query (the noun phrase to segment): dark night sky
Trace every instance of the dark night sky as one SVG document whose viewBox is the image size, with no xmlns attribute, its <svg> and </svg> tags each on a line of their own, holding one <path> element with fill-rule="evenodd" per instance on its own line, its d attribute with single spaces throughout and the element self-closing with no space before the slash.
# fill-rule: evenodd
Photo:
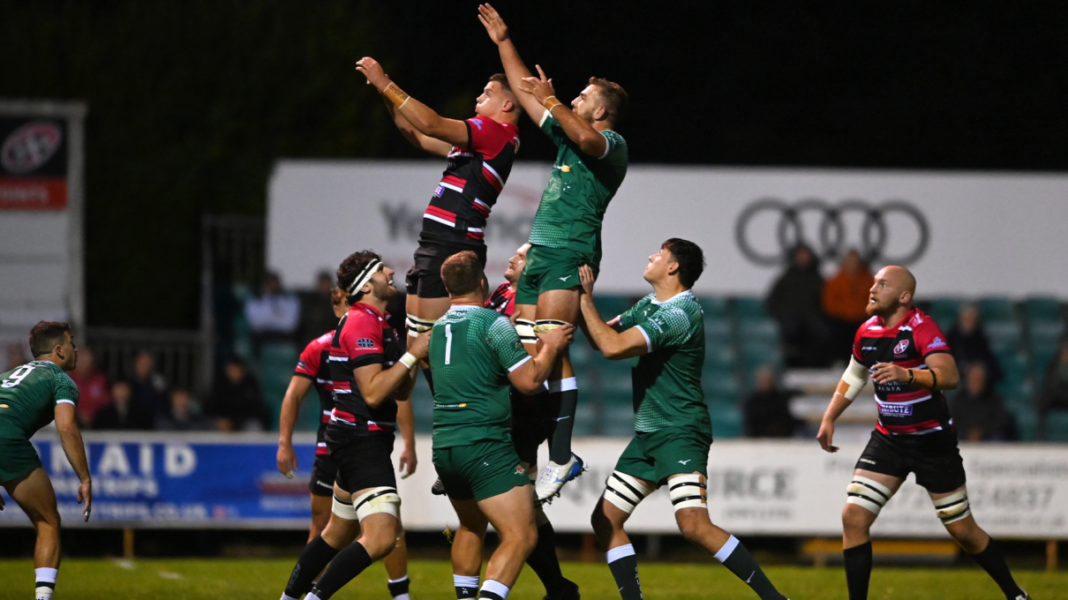
<svg viewBox="0 0 1068 600">
<path fill-rule="evenodd" d="M 263 214 L 269 173 L 277 158 L 419 157 L 392 127 L 378 97 L 352 68 L 359 56 L 374 55 L 403 89 L 449 117 L 467 118 L 488 75 L 501 70 L 497 52 L 477 19 L 476 2 L 393 0 L 389 1 L 99 0 L 93 2 L 0 0 L 0 97 L 78 99 L 88 102 L 86 248 L 87 298 L 90 324 L 145 327 L 195 327 L 198 320 L 200 214 Z M 1068 5 L 1062 1 L 1011 3 L 1001 1 L 857 3 L 577 2 L 502 0 L 497 4 L 526 63 L 543 65 L 563 99 L 572 98 L 592 74 L 615 80 L 629 91 L 632 109 L 618 129 L 627 138 L 632 162 L 652 163 L 989 170 L 1068 171 Z M 525 120 L 521 160 L 551 160 L 550 144 Z"/>
</svg>

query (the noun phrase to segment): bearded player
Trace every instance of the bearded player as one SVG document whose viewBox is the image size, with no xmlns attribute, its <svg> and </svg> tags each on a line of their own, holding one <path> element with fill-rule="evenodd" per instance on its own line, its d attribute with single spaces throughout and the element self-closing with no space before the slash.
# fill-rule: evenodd
<svg viewBox="0 0 1068 600">
<path fill-rule="evenodd" d="M 277 469 L 291 479 L 299 464 L 292 444 L 292 436 L 298 416 L 300 404 L 313 386 L 316 390 L 320 406 L 320 425 L 317 432 L 317 445 L 309 483 L 312 517 L 306 552 L 314 554 L 328 546 L 321 536 L 335 541 L 335 547 L 347 547 L 357 536 L 359 532 L 358 522 L 339 518 L 334 520 L 331 513 L 336 465 L 331 457 L 325 440 L 327 425 L 331 418 L 334 405 L 329 356 L 334 331 L 329 331 L 309 343 L 303 351 L 283 400 L 280 412 L 279 447 L 277 454 Z M 387 584 L 390 594 L 394 600 L 408 600 L 409 580 L 407 573 L 407 558 L 403 528 L 399 527 L 395 547 L 383 561 L 389 578 Z M 399 466 L 403 478 L 416 469 L 414 421 L 410 402 L 398 402 L 397 421 L 404 445 Z M 335 287 L 330 295 L 335 316 L 340 320 L 349 310 L 348 293 Z M 310 589 L 310 579 L 304 588 L 290 586 L 285 593 L 291 597 L 298 597 Z M 298 587 L 303 578 L 290 580 Z M 308 566 L 310 572 L 315 566 Z"/>
<path fill-rule="evenodd" d="M 591 78 L 588 85 L 568 107 L 556 98 L 552 83 L 538 66 L 539 77 L 533 77 L 522 61 L 501 18 L 489 4 L 479 6 L 479 18 L 498 47 L 510 86 L 523 92 L 517 98 L 529 116 L 559 147 L 556 160 L 537 212 L 529 240 L 528 261 L 516 293 L 517 327 L 531 355 L 535 352 L 537 340 L 533 333 L 579 322 L 579 267 L 588 264 L 597 274 L 601 257 L 601 229 L 604 213 L 627 173 L 628 145 L 614 129 L 626 111 L 628 96 L 621 86 L 605 79 Z M 557 425 L 550 444 L 550 459 L 539 476 L 535 489 L 537 500 L 544 502 L 559 494 L 560 487 L 583 471 L 583 461 L 571 452 L 571 440 L 579 390 L 569 356 L 565 350 L 549 380 L 549 392 L 560 406 Z"/>
<path fill-rule="evenodd" d="M 702 390 L 701 376 L 705 353 L 703 312 L 691 289 L 704 270 L 703 252 L 695 243 L 676 238 L 665 241 L 658 253 L 651 255 L 643 277 L 655 290 L 609 324 L 602 320 L 593 301 L 594 273 L 587 265 L 581 268 L 584 291 L 580 304 L 593 345 L 609 360 L 638 359 L 632 371 L 635 435 L 618 460 L 590 520 L 623 600 L 642 600 L 635 553 L 624 526 L 637 505 L 660 486 L 667 485 L 679 531 L 690 542 L 706 550 L 757 593 L 762 600 L 784 600 L 743 545 L 733 536 L 710 522 L 706 489 L 707 462 L 712 441 L 712 426 Z"/>
<path fill-rule="evenodd" d="M 521 110 L 507 78 L 500 74 L 492 76 L 475 102 L 476 117 L 465 120 L 446 119 L 405 93 L 385 74 L 377 61 L 366 57 L 357 62 L 357 68 L 382 95 L 398 129 L 412 145 L 429 153 L 448 158 L 448 164 L 425 212 L 413 267 L 407 272 L 407 327 L 411 338 L 427 330 L 449 309 L 449 298 L 441 279 L 441 267 L 447 257 L 464 250 L 474 251 L 484 267 L 487 258 L 484 237 L 487 220 L 509 176 L 519 146 L 518 121 Z"/>
<path fill-rule="evenodd" d="M 78 503 L 85 502 L 84 521 L 90 520 L 92 485 L 85 450 L 75 416 L 79 390 L 66 372 L 74 369 L 77 362 L 77 351 L 68 323 L 42 321 L 34 326 L 29 335 L 29 344 L 34 360 L 0 376 L 0 483 L 29 518 L 38 534 L 34 553 L 35 595 L 36 600 L 50 600 L 55 589 L 60 563 L 60 518 L 54 489 L 35 449 L 29 440 L 40 429 L 55 420 L 63 449 L 80 482 L 77 494 Z M 14 587 L 10 582 L 3 587 L 10 589 Z M 5 507 L 0 497 L 0 511 Z"/>
<path fill-rule="evenodd" d="M 868 444 L 857 464 L 842 514 L 845 566 L 850 600 L 866 600 L 872 566 L 871 527 L 879 513 L 910 474 L 915 473 L 917 483 L 928 491 L 939 519 L 957 543 L 981 565 L 996 582 L 1008 600 L 1029 600 L 1029 596 L 1016 584 L 997 544 L 976 522 L 971 513 L 962 460 L 943 390 L 955 389 L 960 377 L 945 336 L 931 318 L 912 305 L 917 281 L 903 266 L 886 266 L 876 274 L 866 311 L 871 317 L 856 332 L 852 357 L 824 416 L 816 439 L 826 452 L 837 452 L 833 439 L 835 421 L 865 386 L 870 374 L 874 384 L 879 417 Z"/>
</svg>

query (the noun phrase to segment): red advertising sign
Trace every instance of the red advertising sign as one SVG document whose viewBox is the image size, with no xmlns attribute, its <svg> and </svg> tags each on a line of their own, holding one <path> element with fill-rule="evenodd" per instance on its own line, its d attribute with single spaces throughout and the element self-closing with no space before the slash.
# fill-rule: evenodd
<svg viewBox="0 0 1068 600">
<path fill-rule="evenodd" d="M 62 120 L 22 118 L 0 118 L 0 210 L 63 210 L 68 204 L 67 176 L 67 154 L 66 125 Z"/>
</svg>

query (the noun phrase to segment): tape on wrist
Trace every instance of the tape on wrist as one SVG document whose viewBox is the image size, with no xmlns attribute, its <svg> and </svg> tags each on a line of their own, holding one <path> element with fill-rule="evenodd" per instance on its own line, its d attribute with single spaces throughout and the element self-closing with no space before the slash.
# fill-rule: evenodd
<svg viewBox="0 0 1068 600">
<path fill-rule="evenodd" d="M 418 360 L 415 356 L 410 353 L 406 352 L 398 361 L 410 370 L 417 364 Z"/>
<path fill-rule="evenodd" d="M 382 92 L 398 109 L 402 108 L 411 97 L 398 87 L 395 83 L 391 82 Z"/>
<path fill-rule="evenodd" d="M 558 100 L 555 96 L 549 96 L 543 101 L 543 105 L 550 114 L 554 108 L 563 104 L 562 102 Z"/>
</svg>

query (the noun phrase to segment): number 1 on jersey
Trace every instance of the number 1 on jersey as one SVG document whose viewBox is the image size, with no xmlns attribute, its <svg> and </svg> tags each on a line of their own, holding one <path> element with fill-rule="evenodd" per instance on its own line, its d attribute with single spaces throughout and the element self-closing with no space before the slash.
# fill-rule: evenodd
<svg viewBox="0 0 1068 600">
<path fill-rule="evenodd" d="M 451 357 L 451 345 L 452 341 L 451 324 L 447 324 L 445 328 L 446 344 L 444 364 L 449 366 Z"/>
</svg>

